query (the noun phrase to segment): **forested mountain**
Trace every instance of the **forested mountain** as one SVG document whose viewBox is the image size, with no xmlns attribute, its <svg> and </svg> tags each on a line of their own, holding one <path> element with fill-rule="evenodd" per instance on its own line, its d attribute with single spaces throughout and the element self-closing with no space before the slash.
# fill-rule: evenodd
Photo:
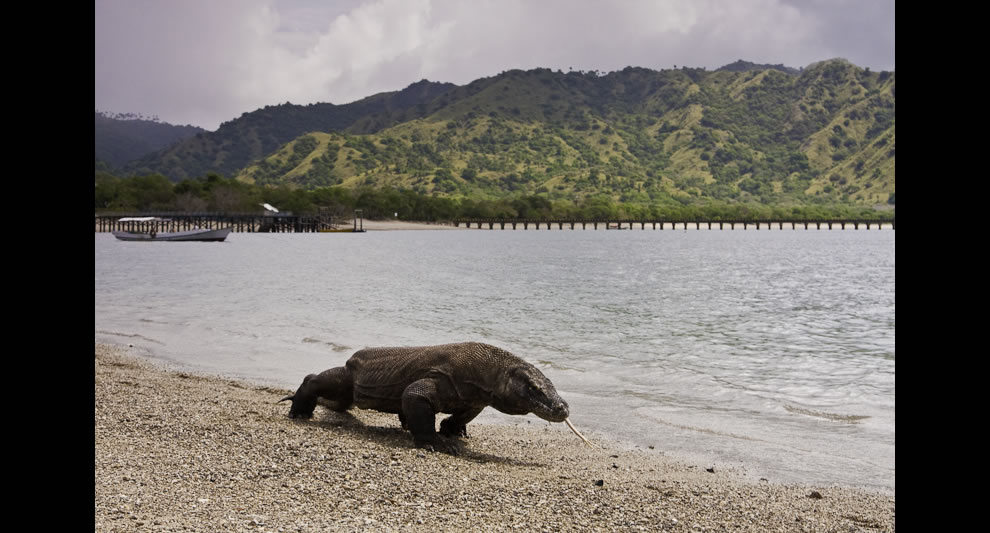
<svg viewBox="0 0 990 533">
<path fill-rule="evenodd" d="M 758 64 L 746 61 L 740 59 L 733 63 L 721 67 L 717 70 L 724 71 L 730 71 L 737 72 L 755 70 L 775 69 L 790 74 L 800 74 L 800 70 L 780 64 L 773 65 L 767 64 Z"/>
<path fill-rule="evenodd" d="M 193 136 L 206 130 L 189 125 L 178 126 L 158 121 L 156 117 L 148 118 L 133 114 L 113 114 L 95 111 L 95 157 L 97 166 L 112 169 L 120 168 L 127 162 L 170 145 L 176 142 Z"/>
<path fill-rule="evenodd" d="M 689 68 L 658 71 L 631 67 L 609 73 L 547 70 L 509 71 L 460 86 L 422 81 L 400 92 L 379 94 L 349 105 L 274 106 L 243 115 L 211 133 L 203 133 L 150 156 L 128 168 L 133 172 L 158 172 L 175 181 L 217 172 L 248 183 L 297 186 L 306 189 L 323 186 L 393 188 L 431 195 L 483 199 L 539 194 L 555 201 L 577 201 L 601 195 L 626 203 L 684 205 L 708 202 L 801 205 L 809 203 L 893 204 L 895 165 L 895 77 L 893 72 L 871 72 L 841 60 L 828 60 L 797 70 L 777 65 L 758 65 L 740 61 L 714 71 Z"/>
<path fill-rule="evenodd" d="M 252 162 L 268 155 L 299 136 L 312 131 L 340 131 L 350 128 L 359 120 L 374 116 L 373 125 L 379 128 L 422 115 L 419 106 L 455 85 L 445 83 L 435 83 L 424 80 L 413 84 L 401 91 L 377 94 L 349 104 L 337 105 L 326 103 L 295 105 L 288 102 L 244 113 L 238 118 L 224 123 L 214 132 L 203 132 L 181 143 L 148 155 L 130 163 L 125 169 L 130 174 L 160 173 L 175 181 L 187 178 L 201 177 L 213 171 L 231 177 Z"/>
</svg>

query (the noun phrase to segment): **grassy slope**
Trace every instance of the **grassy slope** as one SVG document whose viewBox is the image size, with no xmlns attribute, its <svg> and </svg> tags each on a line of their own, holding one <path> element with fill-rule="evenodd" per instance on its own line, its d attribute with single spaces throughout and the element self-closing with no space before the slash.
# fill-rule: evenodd
<svg viewBox="0 0 990 533">
<path fill-rule="evenodd" d="M 311 132 L 237 173 L 238 179 L 266 183 L 288 182 L 303 187 L 326 185 L 397 187 L 428 193 L 465 197 L 497 197 L 521 193 L 544 193 L 553 198 L 577 199 L 602 194 L 630 202 L 704 201 L 713 199 L 730 202 L 801 203 L 816 200 L 868 204 L 885 202 L 894 189 L 893 75 L 873 74 L 843 62 L 822 62 L 796 77 L 772 70 L 743 72 L 629 69 L 603 76 L 542 70 L 512 71 L 449 90 L 431 102 L 425 117 L 405 121 L 372 134 Z M 348 131 L 365 132 L 375 117 L 357 121 Z"/>
</svg>

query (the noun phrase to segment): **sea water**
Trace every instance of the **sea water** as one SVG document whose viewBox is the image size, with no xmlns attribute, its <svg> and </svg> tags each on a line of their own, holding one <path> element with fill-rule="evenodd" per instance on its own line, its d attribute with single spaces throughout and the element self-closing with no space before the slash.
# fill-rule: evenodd
<svg viewBox="0 0 990 533">
<path fill-rule="evenodd" d="M 600 435 L 701 465 L 736 469 L 747 475 L 785 483 L 836 484 L 894 492 L 895 322 L 894 230 L 704 229 L 599 231 L 566 228 L 560 230 L 371 231 L 363 234 L 233 234 L 223 243 L 138 243 L 118 241 L 108 233 L 95 234 L 95 341 L 131 344 L 141 353 L 182 368 L 295 389 L 306 374 L 341 365 L 356 349 L 375 346 L 414 346 L 477 340 L 500 346 L 537 365 L 571 405 L 571 421 L 588 436 Z M 488 408 L 478 420 L 497 423 L 509 418 Z"/>
</svg>

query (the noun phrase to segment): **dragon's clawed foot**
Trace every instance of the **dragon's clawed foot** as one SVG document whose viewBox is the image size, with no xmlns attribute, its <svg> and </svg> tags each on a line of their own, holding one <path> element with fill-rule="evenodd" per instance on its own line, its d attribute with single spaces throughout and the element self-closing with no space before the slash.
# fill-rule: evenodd
<svg viewBox="0 0 990 533">
<path fill-rule="evenodd" d="M 439 433 L 445 436 L 452 437 L 467 437 L 466 425 L 455 425 L 447 420 L 443 420 L 440 424 L 440 428 Z"/>
<path fill-rule="evenodd" d="M 416 446 L 430 451 L 446 453 L 450 455 L 459 455 L 463 453 L 463 446 L 459 441 L 442 437 L 438 435 L 431 438 L 413 438 Z"/>
</svg>

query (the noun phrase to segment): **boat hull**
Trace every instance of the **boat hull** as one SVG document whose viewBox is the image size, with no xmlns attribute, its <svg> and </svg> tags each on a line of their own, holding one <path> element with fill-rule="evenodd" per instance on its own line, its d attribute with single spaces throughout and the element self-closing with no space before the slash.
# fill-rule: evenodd
<svg viewBox="0 0 990 533">
<path fill-rule="evenodd" d="M 121 231 L 115 231 L 111 233 L 118 239 L 124 241 L 147 242 L 165 241 L 182 242 L 219 242 L 224 241 L 233 228 L 228 228 L 218 229 L 200 229 L 176 232 L 168 232 L 158 233 L 153 236 L 148 233 L 136 233 Z"/>
</svg>

